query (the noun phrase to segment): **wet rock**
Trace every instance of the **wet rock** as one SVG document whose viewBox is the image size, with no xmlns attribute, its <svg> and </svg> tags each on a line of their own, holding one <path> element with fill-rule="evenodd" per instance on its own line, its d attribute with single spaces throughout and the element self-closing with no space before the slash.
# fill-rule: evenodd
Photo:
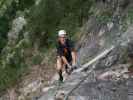
<svg viewBox="0 0 133 100">
<path fill-rule="evenodd" d="M 43 84 L 42 84 L 41 80 L 35 80 L 37 81 L 33 81 L 33 82 L 28 84 L 28 85 L 24 87 L 19 90 L 21 93 L 21 95 L 28 96 L 32 93 L 37 92 L 39 90 L 40 92 L 40 88 L 41 88 Z M 20 97 L 21 97 L 21 96 L 20 95 Z"/>
<path fill-rule="evenodd" d="M 108 80 L 112 78 L 113 76 L 114 74 L 115 76 L 115 72 L 111 71 L 107 71 L 109 72 L 106 72 L 98 76 L 97 79 L 102 80 Z"/>
<path fill-rule="evenodd" d="M 19 97 L 18 95 L 18 100 L 25 100 L 25 96 L 21 95 Z"/>
<path fill-rule="evenodd" d="M 100 30 L 98 35 L 101 36 L 105 33 L 105 29 L 102 29 Z"/>
<path fill-rule="evenodd" d="M 133 31 L 133 25 L 130 25 L 130 26 L 127 30 L 122 36 L 123 39 L 126 40 L 128 41 L 126 42 L 131 42 L 133 39 L 133 33 L 132 35 Z"/>
<path fill-rule="evenodd" d="M 49 91 L 49 90 L 54 88 L 54 86 L 50 86 L 52 87 L 46 87 L 42 89 L 42 93 L 43 91 L 44 93 L 48 91 Z"/>
<path fill-rule="evenodd" d="M 109 22 L 108 24 L 107 22 L 108 31 L 110 31 L 113 27 L 114 26 L 113 22 Z"/>
<path fill-rule="evenodd" d="M 131 36 L 133 36 L 132 31 L 133 33 L 132 26 L 127 32 L 123 33 L 122 34 L 119 28 L 123 26 L 119 25 L 120 15 L 119 7 L 118 9 L 117 7 L 122 5 L 124 1 L 120 0 L 120 3 L 115 0 L 107 0 L 112 9 L 117 9 L 116 14 L 113 15 L 117 17 L 116 18 L 113 22 L 108 22 L 104 24 L 106 25 L 101 25 L 101 23 L 97 22 L 95 17 L 90 19 L 83 27 L 82 30 L 83 35 L 79 41 L 78 45 L 78 60 L 80 64 L 84 64 L 97 55 L 102 51 L 108 47 L 114 44 L 116 48 L 106 56 L 100 60 L 96 63 L 95 64 L 96 68 L 95 71 L 88 75 L 88 77 L 83 81 L 81 85 L 74 90 L 70 95 L 70 97 L 73 97 L 80 100 L 128 100 L 128 94 L 130 86 L 128 86 L 126 82 L 130 77 L 127 73 L 129 68 L 125 65 L 120 65 L 126 63 L 127 63 L 127 54 L 126 50 L 128 46 L 128 44 L 127 44 L 130 39 L 131 42 Z M 45 100 L 45 99 L 49 100 L 53 100 L 53 99 L 55 95 L 53 94 L 57 93 L 56 98 L 62 100 L 66 94 L 68 92 L 78 84 L 85 76 L 85 75 L 79 72 L 80 73 L 73 73 L 65 82 L 60 88 L 61 89 L 56 89 L 59 88 L 55 85 L 54 84 L 54 88 L 49 87 L 44 88 L 44 92 L 43 96 L 39 99 L 37 100 Z M 56 75 L 53 79 L 54 80 L 58 79 Z M 91 67 L 93 66 L 88 66 L 88 71 Z M 132 91 L 132 87 L 130 91 L 131 93 Z M 64 92 L 60 93 L 60 90 Z M 87 70 L 86 72 L 83 73 L 87 73 Z M 131 95 L 130 98 L 132 98 Z"/>
<path fill-rule="evenodd" d="M 104 72 L 105 73 L 99 74 L 97 75 L 97 79 L 102 80 L 116 80 L 117 81 L 123 79 L 128 79 L 129 77 L 128 71 L 129 73 L 128 68 L 129 65 L 127 64 L 128 65 L 124 64 L 122 65 L 118 65 L 108 71 Z"/>
<path fill-rule="evenodd" d="M 8 36 L 9 44 L 13 44 L 12 43 L 14 44 L 15 43 L 17 38 L 18 38 L 20 32 L 27 23 L 25 18 L 23 17 L 25 16 L 19 16 L 18 18 L 14 19 L 12 25 L 12 29 L 9 31 Z"/>
<path fill-rule="evenodd" d="M 65 96 L 65 92 L 63 91 L 59 91 L 57 95 L 56 93 L 55 100 L 64 100 Z"/>
<path fill-rule="evenodd" d="M 9 95 L 9 100 L 17 100 L 17 94 L 14 88 L 8 91 Z"/>
<path fill-rule="evenodd" d="M 117 84 L 114 82 L 109 81 L 103 82 L 102 81 L 98 83 L 97 82 L 93 83 L 93 82 L 82 84 L 82 86 L 80 86 L 75 92 L 74 91 L 75 95 L 80 95 L 86 97 L 88 96 L 88 99 L 85 100 L 128 100 L 127 93 L 127 87 L 125 87 L 125 81 L 123 84 L 123 82 L 120 84 L 121 83 Z"/>
</svg>

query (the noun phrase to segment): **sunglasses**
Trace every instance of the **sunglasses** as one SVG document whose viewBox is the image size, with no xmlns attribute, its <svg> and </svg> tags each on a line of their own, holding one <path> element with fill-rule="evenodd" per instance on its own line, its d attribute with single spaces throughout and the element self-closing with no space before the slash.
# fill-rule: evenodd
<svg viewBox="0 0 133 100">
<path fill-rule="evenodd" d="M 58 37 L 61 38 L 66 38 L 66 36 L 60 36 L 62 37 Z"/>
</svg>

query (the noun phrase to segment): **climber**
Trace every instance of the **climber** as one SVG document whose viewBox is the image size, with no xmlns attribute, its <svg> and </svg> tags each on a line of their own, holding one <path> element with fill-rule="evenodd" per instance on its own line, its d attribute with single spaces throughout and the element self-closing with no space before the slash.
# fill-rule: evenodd
<svg viewBox="0 0 133 100">
<path fill-rule="evenodd" d="M 57 69 L 59 76 L 59 81 L 62 82 L 63 82 L 63 77 L 62 72 L 64 71 L 69 75 L 74 68 L 76 68 L 76 65 L 77 55 L 72 42 L 69 38 L 68 40 L 67 34 L 65 30 L 60 30 L 58 33 L 57 48 Z"/>
</svg>

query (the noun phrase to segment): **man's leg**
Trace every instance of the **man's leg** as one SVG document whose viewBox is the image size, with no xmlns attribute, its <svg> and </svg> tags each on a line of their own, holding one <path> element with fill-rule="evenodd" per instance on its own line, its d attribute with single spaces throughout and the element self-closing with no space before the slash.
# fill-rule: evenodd
<svg viewBox="0 0 133 100">
<path fill-rule="evenodd" d="M 69 61 L 69 59 L 65 58 L 67 57 L 62 56 L 63 68 L 64 66 L 65 72 L 69 75 L 70 75 L 71 65 Z"/>
<path fill-rule="evenodd" d="M 59 80 L 62 81 L 63 81 L 62 71 L 63 67 L 61 56 L 60 58 L 58 55 L 57 60 L 57 69 L 59 76 Z"/>
</svg>

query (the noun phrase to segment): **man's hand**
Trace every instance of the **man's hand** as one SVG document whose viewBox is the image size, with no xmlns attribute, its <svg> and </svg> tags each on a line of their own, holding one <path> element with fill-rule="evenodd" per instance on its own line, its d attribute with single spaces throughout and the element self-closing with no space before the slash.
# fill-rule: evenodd
<svg viewBox="0 0 133 100">
<path fill-rule="evenodd" d="M 67 65 L 70 70 L 71 68 L 73 67 L 69 64 Z"/>
<path fill-rule="evenodd" d="M 68 62 L 66 58 L 67 57 L 62 56 L 63 63 L 67 65 L 68 67 L 71 66 Z"/>
</svg>

